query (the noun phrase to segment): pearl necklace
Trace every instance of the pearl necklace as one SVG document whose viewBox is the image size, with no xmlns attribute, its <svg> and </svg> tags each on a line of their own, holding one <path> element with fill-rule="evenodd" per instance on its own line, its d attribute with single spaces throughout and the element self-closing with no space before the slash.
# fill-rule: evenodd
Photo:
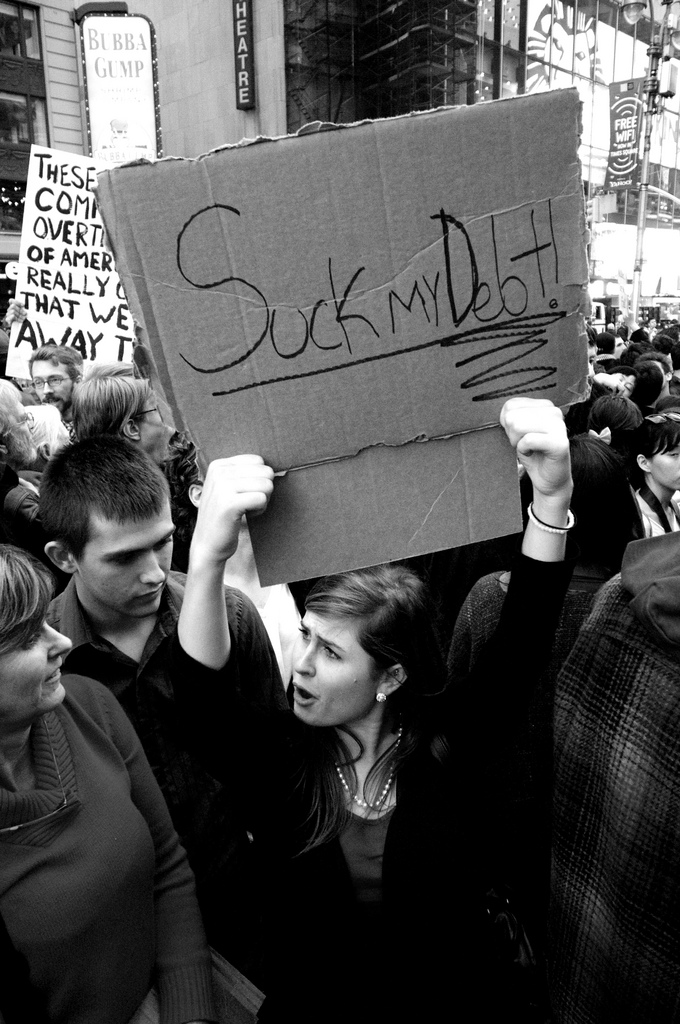
<svg viewBox="0 0 680 1024">
<path fill-rule="evenodd" d="M 395 772 L 394 762 L 387 780 L 377 800 L 373 802 L 361 799 L 358 795 L 351 793 L 349 786 L 339 765 L 336 762 L 335 766 L 337 774 L 344 789 L 358 807 L 376 812 L 381 810 L 393 784 Z M 397 738 L 394 745 L 393 757 L 397 750 L 401 740 L 403 730 L 401 726 L 398 731 Z"/>
</svg>

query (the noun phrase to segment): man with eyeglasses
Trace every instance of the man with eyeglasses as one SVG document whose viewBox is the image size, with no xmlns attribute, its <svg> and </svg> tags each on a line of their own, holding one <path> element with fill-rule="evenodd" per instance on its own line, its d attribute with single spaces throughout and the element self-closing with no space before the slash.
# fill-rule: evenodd
<svg viewBox="0 0 680 1024">
<path fill-rule="evenodd" d="M 79 384 L 75 391 L 72 408 L 72 424 L 75 436 L 80 441 L 103 435 L 119 435 L 140 448 L 160 467 L 168 458 L 168 443 L 173 432 L 172 427 L 164 423 L 157 398 L 149 382 L 145 379 L 123 376 L 116 372 L 116 367 L 105 364 L 92 368 L 86 380 Z"/>
<path fill-rule="evenodd" d="M 83 360 L 79 352 L 72 347 L 49 345 L 41 348 L 32 354 L 29 365 L 33 386 L 42 404 L 53 404 L 60 413 L 64 422 L 68 427 L 72 420 L 72 405 L 74 385 L 82 379 Z"/>
</svg>

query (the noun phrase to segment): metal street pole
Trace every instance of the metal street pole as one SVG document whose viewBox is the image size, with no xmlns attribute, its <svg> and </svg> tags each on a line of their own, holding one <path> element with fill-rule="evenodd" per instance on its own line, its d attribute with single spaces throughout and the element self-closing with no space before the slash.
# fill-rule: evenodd
<svg viewBox="0 0 680 1024">
<path fill-rule="evenodd" d="M 643 89 L 646 100 L 644 115 L 644 138 L 639 187 L 635 261 L 634 265 L 631 310 L 632 320 L 638 322 L 641 293 L 641 278 L 643 262 L 643 252 L 649 188 L 649 178 L 651 138 L 655 116 L 658 112 L 659 86 L 659 65 L 663 52 L 670 8 L 674 0 L 662 0 L 664 12 L 660 33 L 656 35 L 653 8 L 653 0 L 649 0 L 651 19 L 651 41 L 647 53 L 649 60 L 648 72 Z"/>
</svg>

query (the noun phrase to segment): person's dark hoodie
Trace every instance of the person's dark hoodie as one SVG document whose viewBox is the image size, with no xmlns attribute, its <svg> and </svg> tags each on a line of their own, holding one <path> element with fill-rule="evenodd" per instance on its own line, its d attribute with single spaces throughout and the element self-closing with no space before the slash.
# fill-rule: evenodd
<svg viewBox="0 0 680 1024">
<path fill-rule="evenodd" d="M 680 831 L 677 824 L 680 793 L 680 532 L 633 542 L 626 548 L 621 575 L 606 583 L 556 683 L 554 711 L 554 758 L 549 966 L 551 1000 L 555 1020 L 585 1024 L 676 1024 L 680 1019 Z"/>
<path fill-rule="evenodd" d="M 622 586 L 631 596 L 630 608 L 637 619 L 663 649 L 674 648 L 680 657 L 680 531 L 634 542 L 627 547 L 622 566 L 621 575 Z"/>
</svg>

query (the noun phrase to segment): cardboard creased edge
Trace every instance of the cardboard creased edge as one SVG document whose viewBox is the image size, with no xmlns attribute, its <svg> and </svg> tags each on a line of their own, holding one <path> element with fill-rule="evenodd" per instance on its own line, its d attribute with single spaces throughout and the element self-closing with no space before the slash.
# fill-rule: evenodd
<svg viewBox="0 0 680 1024">
<path fill-rule="evenodd" d="M 335 463 L 344 462 L 357 458 L 363 453 L 371 449 L 382 448 L 398 448 L 413 444 L 422 444 L 430 442 L 443 441 L 458 437 L 462 437 L 469 434 L 476 434 L 484 430 L 496 429 L 500 424 L 492 422 L 479 426 L 456 431 L 442 435 L 420 435 L 397 442 L 377 441 L 363 446 L 353 453 L 334 456 L 297 466 L 288 467 L 284 470 L 277 472 L 277 476 Z"/>
<path fill-rule="evenodd" d="M 124 276 L 118 268 L 119 262 L 112 239 L 113 235 L 109 228 L 111 217 L 108 221 L 100 204 L 98 204 L 100 217 L 104 226 L 106 247 L 112 254 L 119 278 L 124 288 L 125 295 L 134 324 L 136 340 L 145 350 L 151 371 L 150 383 L 169 407 L 174 427 L 179 430 L 187 432 L 188 428 L 181 406 L 177 402 L 164 351 L 162 361 L 158 358 L 148 341 L 148 329 L 144 318 L 142 304 L 140 300 L 135 282 L 135 275 L 127 272 L 127 262 Z M 113 221 L 118 219 L 116 209 L 117 201 L 112 191 L 110 197 L 110 208 L 113 212 Z M 143 265 L 141 256 L 132 237 L 135 257 L 141 267 Z M 153 163 L 143 160 L 136 163 Z M 144 275 L 137 275 L 144 281 Z"/>
<path fill-rule="evenodd" d="M 364 119 L 348 123 L 336 124 L 331 122 L 313 121 L 302 126 L 297 132 L 273 136 L 260 135 L 253 138 L 244 138 L 235 143 L 223 143 L 195 157 L 177 156 L 166 156 L 153 161 L 143 158 L 109 168 L 103 168 L 100 174 L 148 164 L 150 166 L 176 161 L 191 162 L 199 162 L 217 153 L 266 143 L 288 141 L 329 130 L 345 130 L 371 124 L 431 116 L 457 110 L 463 116 L 467 116 L 465 112 L 475 110 L 478 104 L 463 104 L 459 105 L 445 105 L 384 118 Z M 563 93 L 573 93 L 579 104 L 579 115 L 578 138 L 581 139 L 583 122 L 582 113 L 583 104 L 575 86 L 563 89 L 553 90 L 543 93 L 534 93 L 513 97 L 506 97 L 491 101 L 493 104 L 508 103 L 520 103 L 527 100 L 535 101 L 540 98 L 553 96 L 556 92 Z"/>
</svg>

